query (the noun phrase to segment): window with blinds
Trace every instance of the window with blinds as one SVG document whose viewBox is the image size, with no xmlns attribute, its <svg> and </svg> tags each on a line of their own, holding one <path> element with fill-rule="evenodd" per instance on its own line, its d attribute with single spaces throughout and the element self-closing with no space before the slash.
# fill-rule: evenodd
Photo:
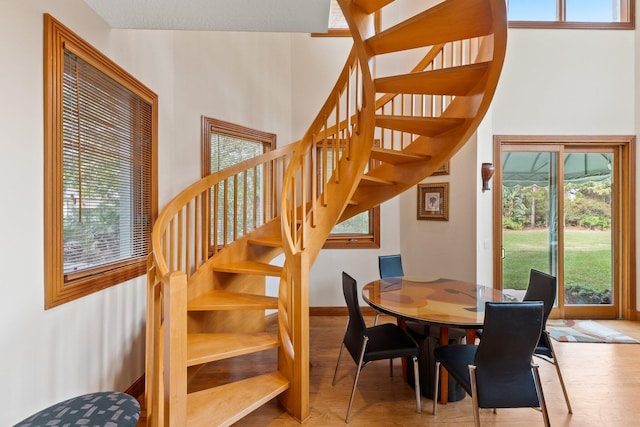
<svg viewBox="0 0 640 427">
<path fill-rule="evenodd" d="M 52 58 L 45 65 L 45 176 L 49 183 L 45 189 L 45 237 L 46 251 L 45 273 L 46 306 L 50 307 L 144 274 L 151 230 L 157 209 L 156 156 L 157 96 L 128 74 L 47 14 L 45 20 L 45 58 Z"/>
<path fill-rule="evenodd" d="M 259 165 L 224 181 L 213 190 L 217 192 L 217 196 L 212 194 L 210 212 L 217 208 L 216 221 L 211 220 L 210 245 L 221 247 L 241 236 L 247 231 L 252 230 L 263 224 L 266 213 L 266 203 L 268 199 L 268 185 L 272 180 L 272 171 L 263 165 Z M 227 168 L 241 162 L 258 156 L 275 148 L 277 135 L 203 116 L 202 121 L 202 151 L 203 155 L 202 172 L 203 177 Z"/>
<path fill-rule="evenodd" d="M 150 216 L 151 208 L 151 105 L 72 53 L 64 50 L 63 110 L 63 199 L 64 271 L 66 281 L 102 272 L 105 267 L 142 260 L 147 255 L 151 228 Z"/>
</svg>

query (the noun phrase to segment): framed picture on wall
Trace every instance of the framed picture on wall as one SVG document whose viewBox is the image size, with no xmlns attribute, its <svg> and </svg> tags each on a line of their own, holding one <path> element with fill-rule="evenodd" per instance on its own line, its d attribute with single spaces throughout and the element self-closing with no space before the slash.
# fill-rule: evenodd
<svg viewBox="0 0 640 427">
<path fill-rule="evenodd" d="M 433 172 L 431 176 L 442 175 L 449 175 L 450 172 L 449 167 L 449 161 L 448 161 L 444 163 L 440 168 Z"/>
<path fill-rule="evenodd" d="M 417 220 L 429 220 L 448 221 L 449 211 L 449 183 L 426 183 L 424 184 L 418 184 L 417 211 Z"/>
</svg>

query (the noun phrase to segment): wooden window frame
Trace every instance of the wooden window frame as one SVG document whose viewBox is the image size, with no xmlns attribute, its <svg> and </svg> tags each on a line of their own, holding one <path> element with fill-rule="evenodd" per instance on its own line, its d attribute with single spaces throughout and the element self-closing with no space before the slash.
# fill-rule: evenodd
<svg viewBox="0 0 640 427">
<path fill-rule="evenodd" d="M 328 29 L 326 33 L 311 33 L 311 37 L 350 37 L 351 35 L 349 28 L 341 26 L 340 27 L 332 26 L 333 21 L 344 21 L 344 17 L 340 8 L 336 0 L 330 0 L 330 6 L 328 24 Z"/>
<path fill-rule="evenodd" d="M 158 99 L 157 95 L 96 49 L 48 14 L 44 14 L 44 262 L 45 310 L 146 274 L 146 256 L 131 258 L 127 260 L 90 270 L 95 274 L 64 277 L 63 205 L 64 201 L 62 152 L 63 136 L 63 101 L 64 51 L 68 50 L 117 83 L 139 97 L 151 106 L 150 153 L 151 164 L 149 172 L 151 184 L 149 223 L 153 224 L 157 216 L 157 147 Z"/>
<path fill-rule="evenodd" d="M 332 0 L 330 4 L 329 18 L 329 22 L 328 29 L 326 33 L 311 33 L 311 37 L 351 37 L 351 30 L 347 27 L 332 27 L 331 25 L 332 21 L 331 16 L 338 14 L 342 15 L 342 12 L 336 0 Z M 381 12 L 377 10 L 374 14 L 374 26 L 376 33 L 380 32 L 381 24 Z"/>
<path fill-rule="evenodd" d="M 369 229 L 368 233 L 338 234 L 330 234 L 322 248 L 325 249 L 380 249 L 380 206 L 376 206 L 368 211 L 369 219 Z"/>
<path fill-rule="evenodd" d="M 266 132 L 253 129 L 247 127 L 213 118 L 207 117 L 203 115 L 201 118 L 201 174 L 203 178 L 211 174 L 211 135 L 214 133 L 227 135 L 235 138 L 247 140 L 262 144 L 263 149 L 262 154 L 266 153 L 275 149 L 277 138 L 276 134 Z M 274 172 L 271 167 L 267 167 L 264 172 L 263 181 L 265 196 L 270 192 L 269 187 L 273 181 L 273 176 Z M 209 254 L 211 255 L 221 248 L 225 246 L 225 235 L 222 242 L 209 241 Z M 270 211 L 269 215 L 274 215 L 271 211 L 274 207 L 269 205 L 269 197 L 265 197 L 264 200 L 265 205 L 261 208 L 266 212 Z M 206 205 L 205 217 L 211 217 L 211 212 L 212 206 Z M 211 232 L 211 239 L 214 239 L 215 233 Z M 210 200 L 214 200 L 213 193 Z"/>
<path fill-rule="evenodd" d="M 211 133 L 219 133 L 229 135 L 237 138 L 250 140 L 262 143 L 263 147 L 263 154 L 276 148 L 276 134 L 266 132 L 253 129 L 247 127 L 213 118 L 201 116 L 201 171 L 202 177 L 210 176 L 211 164 L 210 160 L 211 148 Z"/>
<path fill-rule="evenodd" d="M 499 189 L 502 184 L 502 160 L 503 146 L 508 145 L 515 146 L 520 144 L 525 152 L 537 147 L 560 146 L 571 149 L 577 147 L 582 148 L 589 146 L 595 149 L 605 147 L 619 149 L 617 173 L 619 174 L 618 205 L 615 212 L 617 225 L 620 231 L 614 235 L 621 241 L 616 245 L 619 252 L 617 264 L 614 268 L 618 275 L 620 313 L 623 319 L 635 320 L 637 311 L 635 286 L 637 271 L 635 264 L 636 254 L 635 242 L 636 228 L 636 135 L 493 135 L 493 155 L 496 168 L 494 188 Z M 494 252 L 493 257 L 494 285 L 500 289 L 502 282 L 502 192 L 498 190 L 493 192 L 493 238 Z"/>
<path fill-rule="evenodd" d="M 515 28 L 540 29 L 582 29 L 605 30 L 635 30 L 635 0 L 620 0 L 621 16 L 625 17 L 625 20 L 618 22 L 588 22 L 566 21 L 566 0 L 556 0 L 556 13 L 557 19 L 554 21 L 508 21 L 508 28 Z"/>
<path fill-rule="evenodd" d="M 369 230 L 365 233 L 331 233 L 326 240 L 322 249 L 376 249 L 380 248 L 380 206 L 378 205 L 368 210 L 369 220 Z M 322 181 L 322 172 L 319 168 L 317 172 L 319 186 Z M 379 147 L 379 141 L 375 141 L 375 145 Z M 373 167 L 375 165 L 372 161 L 369 166 Z M 320 145 L 317 150 L 320 151 L 322 147 Z M 318 158 L 321 158 L 321 154 L 318 152 Z M 330 142 L 326 145 L 333 146 Z M 319 187 L 318 192 L 323 191 Z M 319 162 L 318 167 L 321 167 Z"/>
</svg>

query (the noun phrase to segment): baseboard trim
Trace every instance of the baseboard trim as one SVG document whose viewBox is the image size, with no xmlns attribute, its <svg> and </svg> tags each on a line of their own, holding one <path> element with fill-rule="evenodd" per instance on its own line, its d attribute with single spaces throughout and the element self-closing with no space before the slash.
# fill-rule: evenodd
<svg viewBox="0 0 640 427">
<path fill-rule="evenodd" d="M 348 310 L 346 306 L 342 307 L 338 306 L 329 306 L 327 307 L 310 307 L 309 312 L 310 316 L 348 316 Z M 361 307 L 361 311 L 364 316 L 375 316 L 376 310 L 371 307 Z"/>
<path fill-rule="evenodd" d="M 143 398 L 145 390 L 145 378 L 144 374 L 135 381 L 135 382 L 124 391 L 124 393 L 128 394 L 136 398 Z"/>
</svg>

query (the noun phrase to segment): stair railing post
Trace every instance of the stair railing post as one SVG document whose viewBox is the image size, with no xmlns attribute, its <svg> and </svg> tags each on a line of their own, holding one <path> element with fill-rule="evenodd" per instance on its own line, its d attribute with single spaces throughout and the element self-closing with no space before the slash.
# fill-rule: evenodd
<svg viewBox="0 0 640 427">
<path fill-rule="evenodd" d="M 163 277 L 164 293 L 164 329 L 165 335 L 164 348 L 164 420 L 166 425 L 171 426 L 186 425 L 187 419 L 187 313 L 187 277 L 185 273 L 180 271 L 175 271 Z"/>
<path fill-rule="evenodd" d="M 295 262 L 299 269 L 300 274 L 296 277 L 294 290 L 293 307 L 294 318 L 293 327 L 293 339 L 294 349 L 296 356 L 294 360 L 294 372 L 293 387 L 300 392 L 295 394 L 301 397 L 297 410 L 296 418 L 302 421 L 308 417 L 310 412 L 309 395 L 309 354 L 310 350 L 309 345 L 309 255 L 304 251 L 295 255 Z"/>
</svg>

